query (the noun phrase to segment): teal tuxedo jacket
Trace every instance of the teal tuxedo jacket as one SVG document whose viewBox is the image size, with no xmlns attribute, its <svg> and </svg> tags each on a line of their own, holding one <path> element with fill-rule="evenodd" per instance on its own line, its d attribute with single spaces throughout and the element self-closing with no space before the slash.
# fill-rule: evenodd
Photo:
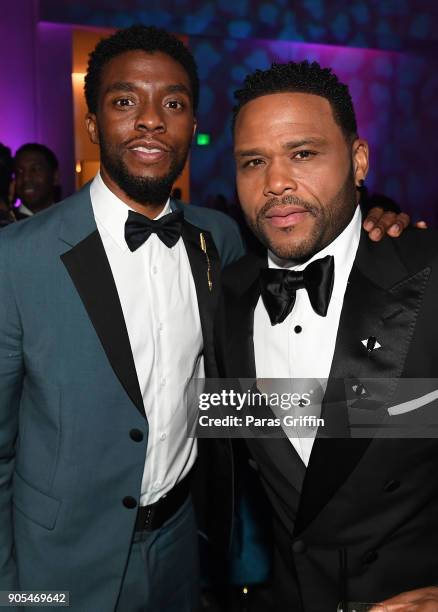
<svg viewBox="0 0 438 612">
<path fill-rule="evenodd" d="M 29 220 L 9 226 L 0 232 L 0 590 L 69 590 L 73 609 L 108 611 L 115 607 L 130 547 L 137 510 L 122 505 L 126 495 L 139 499 L 147 445 L 148 427 L 123 314 L 112 274 L 93 216 L 88 184 L 78 193 Z M 180 208 L 185 212 L 182 235 L 188 255 L 196 288 L 204 345 L 206 376 L 217 376 L 213 338 L 213 320 L 219 291 L 221 267 L 243 255 L 243 245 L 236 223 L 221 213 L 171 201 L 172 210 Z M 211 267 L 212 289 L 208 286 L 206 253 L 201 248 L 200 232 L 204 236 Z M 130 438 L 132 428 L 145 432 L 141 443 Z"/>
</svg>

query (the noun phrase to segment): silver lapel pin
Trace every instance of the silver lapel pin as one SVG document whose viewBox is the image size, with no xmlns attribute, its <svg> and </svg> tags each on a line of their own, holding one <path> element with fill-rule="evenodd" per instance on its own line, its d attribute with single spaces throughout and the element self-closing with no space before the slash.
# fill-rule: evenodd
<svg viewBox="0 0 438 612">
<path fill-rule="evenodd" d="M 378 349 L 382 346 L 378 341 L 376 337 L 372 336 L 371 335 L 368 339 L 364 339 L 361 341 L 367 350 L 368 355 L 370 355 L 373 351 Z"/>
</svg>

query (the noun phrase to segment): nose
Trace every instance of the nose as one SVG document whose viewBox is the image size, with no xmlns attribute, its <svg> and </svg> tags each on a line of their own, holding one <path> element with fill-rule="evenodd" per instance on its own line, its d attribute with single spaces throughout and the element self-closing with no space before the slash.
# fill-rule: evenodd
<svg viewBox="0 0 438 612">
<path fill-rule="evenodd" d="M 293 171 L 288 160 L 271 160 L 271 161 L 265 173 L 265 178 L 264 193 L 265 197 L 276 197 L 284 195 L 291 191 L 296 191 L 298 187 L 297 183 L 293 175 Z"/>
<path fill-rule="evenodd" d="M 166 127 L 161 105 L 153 102 L 154 101 L 148 101 L 140 106 L 136 118 L 135 125 L 135 129 L 142 131 L 160 132 L 161 133 L 165 131 Z"/>
<path fill-rule="evenodd" d="M 16 179 L 21 185 L 29 183 L 32 179 L 32 173 L 30 169 L 25 167 L 25 168 L 20 169 L 20 170 L 16 175 Z"/>
</svg>

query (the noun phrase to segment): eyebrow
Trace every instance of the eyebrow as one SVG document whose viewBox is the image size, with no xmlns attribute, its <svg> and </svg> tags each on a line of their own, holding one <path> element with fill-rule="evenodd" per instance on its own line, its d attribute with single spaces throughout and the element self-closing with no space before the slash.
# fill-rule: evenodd
<svg viewBox="0 0 438 612">
<path fill-rule="evenodd" d="M 134 92 L 139 88 L 135 83 L 123 81 L 111 83 L 106 89 L 105 94 L 117 92 Z M 190 89 L 183 84 L 173 84 L 164 88 L 167 93 L 182 93 L 186 95 L 190 98 L 192 97 Z"/>
<path fill-rule="evenodd" d="M 111 84 L 106 88 L 105 93 L 106 94 L 121 91 L 129 92 L 133 92 L 135 89 L 135 85 L 132 83 L 119 81 L 121 82 L 115 82 Z"/>
<path fill-rule="evenodd" d="M 297 140 L 289 141 L 283 144 L 282 148 L 287 151 L 297 148 L 301 146 L 308 145 L 321 146 L 327 144 L 327 141 L 323 138 L 305 138 Z M 239 157 L 250 157 L 264 154 L 262 149 L 256 149 L 241 150 L 236 151 L 235 155 Z"/>
<path fill-rule="evenodd" d="M 283 146 L 284 149 L 288 150 L 300 147 L 306 145 L 315 145 L 319 146 L 327 144 L 327 140 L 323 138 L 313 137 L 305 138 L 286 142 Z"/>
<path fill-rule="evenodd" d="M 173 85 L 169 85 L 169 86 L 165 88 L 168 93 L 181 93 L 186 94 L 189 98 L 193 97 L 190 89 L 184 85 L 182 84 L 175 84 Z"/>
</svg>

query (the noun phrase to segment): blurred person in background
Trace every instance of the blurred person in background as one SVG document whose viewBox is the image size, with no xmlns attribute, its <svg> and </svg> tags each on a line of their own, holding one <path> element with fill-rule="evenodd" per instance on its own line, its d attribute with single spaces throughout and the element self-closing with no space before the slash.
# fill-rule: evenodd
<svg viewBox="0 0 438 612">
<path fill-rule="evenodd" d="M 17 218 L 24 218 L 37 213 L 49 207 L 58 200 L 60 195 L 59 188 L 58 161 L 53 151 L 44 145 L 36 143 L 26 143 L 17 150 L 14 163 L 16 196 L 21 203 L 17 210 Z"/>
<path fill-rule="evenodd" d="M 0 143 L 0 227 L 7 225 L 15 220 L 14 214 L 11 209 L 10 203 L 11 203 L 13 180 L 13 159 L 9 148 Z"/>
</svg>

